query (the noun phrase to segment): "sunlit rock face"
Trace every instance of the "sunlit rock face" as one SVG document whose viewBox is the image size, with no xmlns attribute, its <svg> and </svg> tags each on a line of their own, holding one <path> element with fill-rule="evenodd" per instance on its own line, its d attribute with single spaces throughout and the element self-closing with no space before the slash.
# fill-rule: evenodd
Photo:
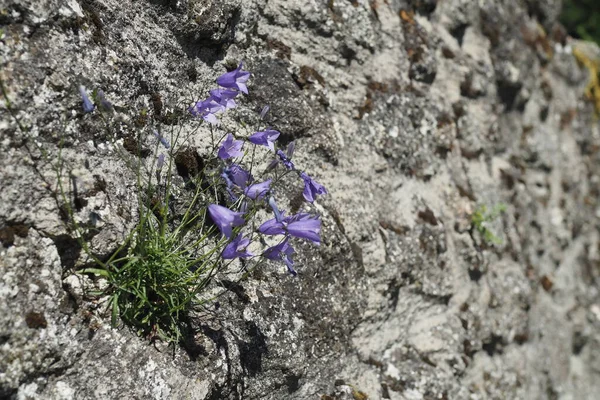
<svg viewBox="0 0 600 400">
<path fill-rule="evenodd" d="M 555 35 L 559 1 L 382 1 L 227 0 L 223 1 L 5 0 L 0 8 L 0 79 L 11 106 L 0 108 L 0 397 L 19 399 L 319 399 L 521 399 L 594 398 L 600 391 L 600 248 L 600 134 L 593 104 L 584 97 L 589 73 L 573 58 L 568 40 Z M 268 104 L 267 124 L 280 132 L 283 144 L 296 140 L 294 163 L 307 166 L 329 192 L 314 203 L 322 216 L 322 245 L 303 247 L 296 261 L 297 277 L 288 275 L 284 266 L 263 265 L 242 282 L 215 282 L 213 287 L 226 293 L 192 315 L 187 341 L 174 349 L 140 336 L 125 325 L 112 330 L 105 299 L 88 295 L 102 283 L 74 272 L 87 258 L 66 224 L 57 194 L 56 160 L 66 163 L 65 185 L 77 185 L 76 217 L 98 227 L 88 243 L 100 258 L 113 254 L 138 220 L 135 173 L 128 166 L 134 154 L 124 157 L 114 152 L 102 120 L 83 112 L 79 88 L 102 89 L 123 122 L 110 127 L 124 149 L 140 134 L 152 136 L 152 128 L 180 127 L 184 133 L 193 131 L 186 108 L 206 96 L 216 77 L 237 67 L 241 60 L 252 74 L 236 115 L 222 123 L 238 127 Z M 210 134 L 208 126 L 193 132 L 186 150 L 197 164 Z M 505 211 L 479 224 L 474 215 L 499 206 Z M 290 185 L 286 205 L 293 208 L 303 188 Z"/>
</svg>

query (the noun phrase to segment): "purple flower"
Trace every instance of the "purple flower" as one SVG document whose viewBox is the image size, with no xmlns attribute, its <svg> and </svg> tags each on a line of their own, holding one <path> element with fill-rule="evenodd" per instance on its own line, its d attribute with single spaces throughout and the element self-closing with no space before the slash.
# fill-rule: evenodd
<svg viewBox="0 0 600 400">
<path fill-rule="evenodd" d="M 271 106 L 267 105 L 266 106 L 265 105 L 261 111 L 260 115 L 260 119 L 263 120 L 265 119 L 266 115 L 269 111 Z"/>
<path fill-rule="evenodd" d="M 224 74 L 217 78 L 217 83 L 222 87 L 232 89 L 236 89 L 246 94 L 248 94 L 246 83 L 250 76 L 250 73 L 246 71 L 242 71 L 243 65 L 241 61 L 238 68 L 230 72 Z"/>
<path fill-rule="evenodd" d="M 165 155 L 161 153 L 158 157 L 157 162 L 157 170 L 161 170 L 165 162 Z"/>
<path fill-rule="evenodd" d="M 290 235 L 311 241 L 317 244 L 320 244 L 320 225 L 321 221 L 317 218 L 313 217 L 309 214 L 305 213 L 301 213 L 284 219 L 287 223 L 287 230 Z"/>
<path fill-rule="evenodd" d="M 228 238 L 231 238 L 232 232 L 232 227 L 244 225 L 245 221 L 242 217 L 243 213 L 239 212 L 235 212 L 225 207 L 216 204 L 212 204 L 208 206 L 209 215 L 218 227 L 221 232 Z"/>
<path fill-rule="evenodd" d="M 272 219 L 263 223 L 258 229 L 262 233 L 266 235 L 284 235 L 286 232 L 285 228 L 285 224 L 282 220 L 280 223 L 277 219 Z"/>
<path fill-rule="evenodd" d="M 303 191 L 303 195 L 306 200 L 311 203 L 315 201 L 314 200 L 316 195 L 320 195 L 327 194 L 327 191 L 324 186 L 323 186 L 311 178 L 310 176 L 301 171 L 300 176 L 304 181 L 305 186 Z"/>
<path fill-rule="evenodd" d="M 279 157 L 284 166 L 289 170 L 292 170 L 296 168 L 290 158 L 284 152 L 278 149 L 277 154 Z"/>
<path fill-rule="evenodd" d="M 244 190 L 245 195 L 250 198 L 254 200 L 259 199 L 263 199 L 266 194 L 269 191 L 272 180 L 269 179 L 264 182 L 251 185 Z"/>
<path fill-rule="evenodd" d="M 225 248 L 222 253 L 222 258 L 225 259 L 246 258 L 254 256 L 251 252 L 247 251 L 247 248 L 250 243 L 250 240 L 242 237 L 242 234 L 239 234 L 236 238 L 231 241 Z"/>
<path fill-rule="evenodd" d="M 235 90 L 218 89 L 214 89 L 210 91 L 211 98 L 225 108 L 225 110 L 228 109 L 235 108 L 237 105 L 234 99 L 239 93 Z"/>
<path fill-rule="evenodd" d="M 237 164 L 232 163 L 228 166 L 224 168 L 223 173 L 220 175 L 225 179 L 228 189 L 235 185 L 243 189 L 247 188 L 248 183 L 252 181 L 253 179 L 250 173 L 242 168 Z"/>
<path fill-rule="evenodd" d="M 270 163 L 265 170 L 267 171 L 271 170 L 277 167 L 280 161 L 288 170 L 293 170 L 295 167 L 291 159 L 293 155 L 295 147 L 295 142 L 293 141 L 288 144 L 285 154 L 282 150 L 277 150 L 277 157 L 273 160 Z M 276 158 L 279 157 L 279 160 Z"/>
<path fill-rule="evenodd" d="M 98 89 L 96 93 L 96 99 L 100 106 L 104 111 L 110 111 L 112 108 L 112 104 L 107 100 L 106 99 L 104 93 L 101 89 Z"/>
<path fill-rule="evenodd" d="M 154 130 L 153 132 L 155 136 L 159 139 L 160 143 L 166 148 L 164 149 L 168 149 L 170 148 L 170 144 L 167 139 L 158 132 L 159 131 Z"/>
<path fill-rule="evenodd" d="M 211 97 L 210 97 L 205 100 L 197 102 L 196 104 L 188 109 L 192 115 L 198 117 L 202 117 L 206 121 L 212 124 L 218 124 L 219 122 L 215 114 L 221 112 L 225 110 L 224 106 L 220 104 Z"/>
<path fill-rule="evenodd" d="M 82 98 L 83 104 L 83 109 L 85 113 L 89 113 L 93 111 L 95 107 L 94 105 L 89 98 L 86 92 L 86 90 L 84 86 L 79 86 L 79 91 Z"/>
<path fill-rule="evenodd" d="M 234 140 L 233 136 L 230 132 L 226 138 L 221 147 L 219 148 L 218 155 L 219 158 L 224 159 L 235 157 L 240 157 L 244 154 L 241 150 L 243 145 L 243 141 L 239 140 Z"/>
<path fill-rule="evenodd" d="M 292 236 L 312 241 L 317 244 L 320 244 L 320 220 L 306 213 L 302 213 L 292 216 L 283 218 L 282 222 L 278 222 L 277 219 L 271 219 L 262 224 L 258 229 L 260 232 L 266 235 L 276 235 L 288 233 Z"/>
<path fill-rule="evenodd" d="M 293 141 L 289 143 L 286 150 L 286 154 L 289 160 L 290 159 L 291 159 L 293 155 L 295 147 L 295 141 Z"/>
<path fill-rule="evenodd" d="M 274 146 L 274 141 L 280 136 L 280 132 L 273 130 L 268 129 L 264 131 L 257 132 L 250 136 L 248 140 L 253 143 L 257 145 L 262 145 L 268 147 L 273 151 L 275 151 Z"/>
<path fill-rule="evenodd" d="M 283 219 L 283 215 L 279 210 L 273 196 L 271 196 L 268 201 L 268 202 L 274 213 L 276 221 L 281 222 Z"/>
<path fill-rule="evenodd" d="M 287 267 L 289 272 L 295 276 L 297 274 L 293 267 L 293 261 L 290 256 L 295 252 L 293 248 L 288 242 L 289 238 L 287 236 L 282 242 L 265 250 L 263 256 L 268 259 L 275 260 L 283 260 Z"/>
</svg>

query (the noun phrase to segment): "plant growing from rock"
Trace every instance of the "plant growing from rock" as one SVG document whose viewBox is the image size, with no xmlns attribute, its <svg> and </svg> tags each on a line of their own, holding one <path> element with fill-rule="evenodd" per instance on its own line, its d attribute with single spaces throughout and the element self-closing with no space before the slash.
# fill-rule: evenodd
<svg viewBox="0 0 600 400">
<path fill-rule="evenodd" d="M 145 144 L 139 141 L 137 156 L 126 161 L 135 170 L 137 178 L 139 220 L 134 228 L 115 252 L 108 259 L 96 256 L 85 241 L 87 226 L 77 222 L 69 192 L 62 184 L 63 170 L 58 168 L 59 191 L 73 228 L 83 248 L 96 265 L 79 271 L 105 279 L 108 284 L 102 294 L 108 297 L 114 326 L 120 318 L 141 334 L 175 343 L 182 340 L 190 312 L 212 299 L 205 291 L 218 273 L 249 275 L 249 271 L 262 265 L 268 260 L 282 263 L 292 275 L 296 275 L 294 260 L 294 242 L 301 239 L 320 244 L 320 219 L 306 211 L 288 215 L 277 206 L 277 194 L 296 177 L 298 183 L 303 185 L 303 198 L 311 204 L 318 196 L 327 193 L 326 189 L 293 163 L 294 142 L 282 150 L 278 145 L 279 132 L 264 125 L 264 118 L 269 109 L 265 106 L 258 119 L 258 128 L 251 134 L 240 133 L 243 127 L 225 129 L 218 119 L 222 114 L 236 107 L 241 94 L 248 94 L 246 83 L 251 75 L 240 66 L 216 79 L 220 88 L 212 89 L 208 98 L 196 102 L 186 110 L 200 124 L 210 124 L 211 140 L 210 150 L 201 157 L 187 142 L 176 125 L 168 134 L 154 130 L 145 134 L 145 141 L 154 143 L 154 156 L 145 164 L 140 154 Z M 96 113 L 110 127 L 116 111 L 99 90 L 89 96 L 86 88 L 80 87 L 84 113 Z M 115 141 L 115 150 L 126 158 L 122 142 Z M 260 168 L 265 158 L 271 159 L 266 168 Z M 175 170 L 184 178 L 176 177 Z"/>
<path fill-rule="evenodd" d="M 502 214 L 506 211 L 506 204 L 502 203 L 498 203 L 490 210 L 488 210 L 487 206 L 483 204 L 479 206 L 471 216 L 471 221 L 473 226 L 486 242 L 492 244 L 502 244 L 502 239 L 497 236 L 488 226 L 491 222 L 495 221 Z"/>
</svg>

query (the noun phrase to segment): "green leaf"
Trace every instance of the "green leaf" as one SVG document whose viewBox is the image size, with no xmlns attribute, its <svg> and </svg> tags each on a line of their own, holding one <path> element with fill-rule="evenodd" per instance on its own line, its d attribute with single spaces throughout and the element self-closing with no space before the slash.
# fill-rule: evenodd
<svg viewBox="0 0 600 400">
<path fill-rule="evenodd" d="M 111 320 L 111 324 L 113 328 L 117 326 L 117 322 L 119 314 L 118 298 L 118 294 L 116 294 L 112 296 L 112 307 Z"/>
<path fill-rule="evenodd" d="M 86 274 L 90 273 L 96 275 L 106 277 L 108 278 L 110 276 L 110 272 L 106 270 L 102 269 L 94 268 L 88 268 L 84 269 L 77 272 L 81 274 Z"/>
</svg>

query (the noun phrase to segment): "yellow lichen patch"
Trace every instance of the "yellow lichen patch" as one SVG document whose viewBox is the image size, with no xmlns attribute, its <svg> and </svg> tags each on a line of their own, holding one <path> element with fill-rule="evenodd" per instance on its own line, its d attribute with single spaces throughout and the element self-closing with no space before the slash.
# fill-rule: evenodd
<svg viewBox="0 0 600 400">
<path fill-rule="evenodd" d="M 586 98 L 593 102 L 595 107 L 596 116 L 600 116 L 600 81 L 599 77 L 600 69 L 600 49 L 596 43 L 576 40 L 573 43 L 573 54 L 579 63 L 589 70 L 589 81 L 585 89 L 585 94 Z"/>
</svg>

